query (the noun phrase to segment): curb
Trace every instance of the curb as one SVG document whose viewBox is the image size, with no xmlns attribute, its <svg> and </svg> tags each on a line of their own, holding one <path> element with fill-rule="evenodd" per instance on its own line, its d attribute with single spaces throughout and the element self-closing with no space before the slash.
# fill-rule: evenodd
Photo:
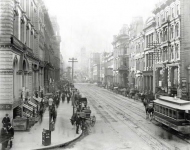
<svg viewBox="0 0 190 150">
<path fill-rule="evenodd" d="M 49 146 L 40 148 L 32 149 L 35 150 L 45 150 L 55 148 L 64 147 L 68 145 L 82 137 L 83 133 L 83 131 L 78 137 L 70 141 L 60 144 Z"/>
</svg>

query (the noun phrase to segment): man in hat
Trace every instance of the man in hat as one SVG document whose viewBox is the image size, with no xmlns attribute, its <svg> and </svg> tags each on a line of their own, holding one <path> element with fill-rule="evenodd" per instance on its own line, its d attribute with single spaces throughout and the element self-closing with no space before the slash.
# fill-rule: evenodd
<svg viewBox="0 0 190 150">
<path fill-rule="evenodd" d="M 8 134 L 7 127 L 4 123 L 3 126 L 3 128 L 1 130 L 1 134 L 2 146 L 2 150 L 5 150 L 7 147 L 8 143 L 8 139 L 6 138 L 8 138 Z"/>
<path fill-rule="evenodd" d="M 76 134 L 79 134 L 79 127 L 81 123 L 81 118 L 79 114 L 77 114 L 76 119 Z"/>
<path fill-rule="evenodd" d="M 2 121 L 3 125 L 5 125 L 7 128 L 8 124 L 9 122 L 10 124 L 10 119 L 8 114 L 6 114 Z"/>
<path fill-rule="evenodd" d="M 10 139 L 10 149 L 12 146 L 12 140 L 14 137 L 14 129 L 11 125 L 11 123 L 8 123 L 8 127 L 7 132 L 8 130 L 8 136 Z"/>
</svg>

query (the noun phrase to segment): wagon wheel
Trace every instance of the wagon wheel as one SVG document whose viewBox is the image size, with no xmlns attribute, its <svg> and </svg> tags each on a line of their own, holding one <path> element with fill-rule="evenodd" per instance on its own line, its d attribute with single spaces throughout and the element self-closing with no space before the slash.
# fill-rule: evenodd
<svg viewBox="0 0 190 150">
<path fill-rule="evenodd" d="M 93 127 L 94 126 L 96 121 L 96 117 L 94 116 L 92 116 L 91 119 L 91 126 Z"/>
</svg>

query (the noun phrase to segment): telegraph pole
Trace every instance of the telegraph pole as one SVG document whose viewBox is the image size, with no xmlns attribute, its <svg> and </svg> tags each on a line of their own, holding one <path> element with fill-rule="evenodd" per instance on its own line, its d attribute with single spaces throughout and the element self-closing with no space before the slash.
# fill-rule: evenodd
<svg viewBox="0 0 190 150">
<path fill-rule="evenodd" d="M 69 58 L 70 61 L 67 62 L 72 62 L 72 82 L 74 83 L 73 79 L 74 69 L 74 63 L 77 62 L 78 62 L 76 58 Z M 74 106 L 75 108 L 74 103 L 74 92 L 72 91 L 73 92 L 72 94 L 72 98 L 73 112 L 73 116 L 74 114 Z"/>
<path fill-rule="evenodd" d="M 72 83 L 73 81 L 74 69 L 74 62 L 78 62 L 76 58 L 69 58 L 70 61 L 67 62 L 72 62 Z"/>
</svg>

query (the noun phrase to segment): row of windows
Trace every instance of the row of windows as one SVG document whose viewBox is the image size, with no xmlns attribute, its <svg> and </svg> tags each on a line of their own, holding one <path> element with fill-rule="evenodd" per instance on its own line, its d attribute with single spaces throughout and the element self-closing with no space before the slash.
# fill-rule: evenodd
<svg viewBox="0 0 190 150">
<path fill-rule="evenodd" d="M 176 45 L 172 45 L 168 48 L 167 46 L 162 49 L 163 50 L 158 50 L 157 53 L 153 54 L 155 55 L 151 54 L 147 54 L 146 57 L 146 66 L 144 67 L 151 67 L 153 64 L 153 60 L 155 60 L 155 62 L 171 61 L 176 60 L 180 58 L 180 55 L 179 44 L 174 44 Z"/>
<path fill-rule="evenodd" d="M 179 23 L 178 23 L 174 25 L 169 26 L 171 27 L 170 28 L 166 27 L 165 26 L 161 32 L 157 32 L 157 39 L 158 43 L 167 41 L 171 40 L 180 36 L 180 30 Z"/>
<path fill-rule="evenodd" d="M 185 119 L 184 112 L 185 111 L 179 111 L 172 109 L 169 108 L 164 106 L 158 105 L 157 104 L 153 107 L 155 108 L 155 112 L 157 112 L 169 117 L 175 119 Z"/>
<path fill-rule="evenodd" d="M 157 18 L 156 22 L 157 20 L 157 26 L 160 26 L 161 24 L 162 23 L 169 19 L 174 18 L 180 14 L 180 6 L 181 5 L 177 4 L 175 5 L 174 5 L 168 9 L 162 12 L 161 15 L 158 15 Z"/>
</svg>

